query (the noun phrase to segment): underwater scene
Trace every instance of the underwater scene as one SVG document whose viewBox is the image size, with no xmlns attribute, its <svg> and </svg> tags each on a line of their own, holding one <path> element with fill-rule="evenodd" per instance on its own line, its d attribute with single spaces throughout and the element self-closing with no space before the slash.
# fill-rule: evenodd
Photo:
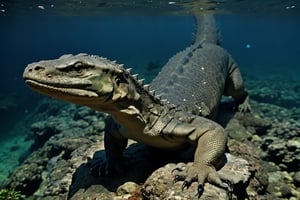
<svg viewBox="0 0 300 200">
<path fill-rule="evenodd" d="M 98 200 L 173 199 L 245 199 L 256 200 L 273 199 L 296 200 L 300 198 L 300 3 L 296 1 L 260 1 L 256 0 L 232 1 L 157 1 L 98 1 L 94 0 L 50 1 L 10 1 L 0 0 L 0 58 L 1 62 L 0 95 L 0 199 L 56 200 L 65 199 L 79 200 L 92 199 Z"/>
</svg>

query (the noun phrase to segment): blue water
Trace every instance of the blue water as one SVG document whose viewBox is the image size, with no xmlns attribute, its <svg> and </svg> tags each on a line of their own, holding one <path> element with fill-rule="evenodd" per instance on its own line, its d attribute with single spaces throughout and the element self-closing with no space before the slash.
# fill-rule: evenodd
<svg viewBox="0 0 300 200">
<path fill-rule="evenodd" d="M 52 59 L 68 53 L 84 53 L 101 55 L 133 68 L 135 72 L 140 73 L 149 83 L 159 68 L 152 69 L 148 67 L 154 63 L 159 67 L 163 65 L 172 55 L 188 46 L 193 41 L 194 21 L 193 16 L 66 16 L 29 16 L 17 15 L 0 17 L 0 63 L 1 67 L 0 90 L 0 105 L 8 97 L 13 97 L 7 101 L 15 103 L 5 108 L 0 108 L 0 138 L 2 142 L 9 141 L 27 132 L 19 129 L 17 125 L 32 111 L 43 97 L 29 90 L 25 85 L 22 78 L 23 71 L 27 64 L 44 59 Z M 222 46 L 230 52 L 238 63 L 243 74 L 262 77 L 272 74 L 280 74 L 296 80 L 300 80 L 300 15 L 292 14 L 263 16 L 265 15 L 222 14 L 216 17 L 222 40 Z M 29 130 L 30 124 L 22 124 L 23 128 Z"/>
<path fill-rule="evenodd" d="M 139 71 L 152 61 L 159 61 L 164 63 L 175 53 L 189 45 L 192 40 L 194 27 L 194 19 L 190 16 L 111 16 L 75 17 L 43 16 L 39 17 L 21 16 L 0 17 L 1 30 L 0 35 L 0 51 L 1 67 L 6 76 L 2 76 L 0 81 L 1 91 L 12 91 L 23 87 L 22 74 L 24 67 L 31 62 L 43 59 L 51 59 L 67 53 L 78 53 L 82 52 L 104 56 L 134 68 Z M 266 73 L 270 71 L 278 73 L 290 73 L 295 76 L 295 71 L 299 72 L 300 64 L 299 58 L 300 46 L 300 15 L 276 16 L 218 15 L 217 19 L 219 28 L 221 32 L 222 44 L 234 57 L 238 62 L 241 68 L 244 68 L 247 72 Z"/>
<path fill-rule="evenodd" d="M 1 54 L 2 65 L 12 70 L 7 70 L 7 76 L 8 80 L 0 80 L 4 82 L 21 81 L 17 84 L 22 84 L 22 74 L 23 69 L 28 63 L 44 59 L 50 59 L 58 57 L 63 54 L 70 53 L 74 54 L 82 52 L 93 54 L 101 55 L 133 67 L 144 67 L 150 61 L 161 60 L 165 63 L 168 58 L 176 52 L 188 45 L 192 41 L 193 21 L 192 17 L 148 17 L 140 16 L 136 17 L 124 16 L 116 17 L 112 16 L 92 17 L 42 17 L 40 18 L 19 16 L 21 17 L 7 17 L 1 19 L 2 30 L 0 34 Z"/>
<path fill-rule="evenodd" d="M 247 16 L 243 15 L 225 15 L 219 16 L 219 25 L 223 41 L 223 46 L 231 53 L 238 63 L 240 67 L 248 73 L 260 76 L 264 76 L 271 73 L 285 74 L 294 78 L 300 78 L 300 62 L 299 58 L 300 46 L 300 39 L 299 35 L 300 31 L 300 15 L 281 15 L 279 14 L 270 16 L 258 15 Z M 250 44 L 250 48 L 246 47 Z"/>
</svg>

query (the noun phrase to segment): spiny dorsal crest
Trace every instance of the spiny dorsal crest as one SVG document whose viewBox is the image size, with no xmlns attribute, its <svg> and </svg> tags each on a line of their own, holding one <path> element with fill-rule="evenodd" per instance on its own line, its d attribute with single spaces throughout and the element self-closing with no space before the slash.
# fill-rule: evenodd
<svg viewBox="0 0 300 200">
<path fill-rule="evenodd" d="M 138 74 L 131 74 L 132 68 L 129 68 L 125 69 L 123 64 L 117 64 L 117 62 L 116 61 L 112 61 L 106 58 L 97 56 L 98 55 L 91 55 L 91 57 L 101 62 L 105 62 L 111 65 L 112 68 L 110 69 L 118 71 L 120 70 L 125 75 L 131 79 L 135 86 L 138 92 L 140 91 L 144 91 L 145 93 L 149 95 L 149 97 L 158 103 L 163 104 L 171 104 L 165 99 L 161 99 L 161 95 L 155 95 L 155 91 L 153 90 L 150 91 L 150 85 L 148 84 L 144 84 L 144 79 L 138 79 Z"/>
<path fill-rule="evenodd" d="M 144 85 L 144 80 L 146 79 L 139 79 L 138 82 L 140 85 Z"/>
<path fill-rule="evenodd" d="M 151 98 L 155 101 L 162 104 L 167 101 L 160 101 L 162 100 L 160 95 L 155 95 L 155 91 L 153 90 L 150 91 L 150 84 L 144 84 L 145 80 L 146 79 L 138 79 L 138 74 L 135 74 L 131 75 L 130 73 L 132 69 L 133 68 L 129 68 L 123 71 L 126 71 L 129 75 L 129 76 L 135 85 L 136 88 L 143 91 L 148 94 L 150 98 Z"/>
<path fill-rule="evenodd" d="M 104 57 L 102 57 L 95 55 L 81 54 L 79 54 L 77 55 L 88 56 L 96 61 L 100 63 L 104 63 L 110 70 L 120 72 L 120 71 L 124 71 L 123 64 L 119 64 L 115 61 L 110 60 Z"/>
</svg>

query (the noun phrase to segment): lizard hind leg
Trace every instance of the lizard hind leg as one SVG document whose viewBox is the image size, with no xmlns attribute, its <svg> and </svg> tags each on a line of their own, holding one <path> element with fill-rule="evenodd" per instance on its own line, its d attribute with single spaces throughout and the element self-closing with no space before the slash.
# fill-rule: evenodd
<svg viewBox="0 0 300 200">
<path fill-rule="evenodd" d="M 195 154 L 195 158 L 193 163 L 189 163 L 185 166 L 179 166 L 173 170 L 173 174 L 176 181 L 183 181 L 182 189 L 188 188 L 193 182 L 198 182 L 198 186 L 197 193 L 200 197 L 204 191 L 204 185 L 206 181 L 212 184 L 227 190 L 230 191 L 230 185 L 217 173 L 216 168 L 220 167 L 221 163 L 223 162 L 225 157 L 224 155 L 227 138 L 223 128 L 213 123 L 207 131 L 203 135 L 201 128 L 197 130 L 189 136 L 192 141 L 198 140 L 197 148 Z"/>
<path fill-rule="evenodd" d="M 224 91 L 224 95 L 227 96 L 231 96 L 235 99 L 236 109 L 240 112 L 251 112 L 251 107 L 249 101 L 249 96 L 246 88 L 245 88 L 241 73 L 235 62 L 232 58 L 230 58 L 229 63 L 230 67 L 229 68 L 229 74 L 226 81 Z"/>
</svg>

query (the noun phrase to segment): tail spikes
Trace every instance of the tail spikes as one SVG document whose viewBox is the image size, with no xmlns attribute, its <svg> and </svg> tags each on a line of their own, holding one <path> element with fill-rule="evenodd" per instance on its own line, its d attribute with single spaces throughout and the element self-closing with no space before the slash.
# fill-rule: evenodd
<svg viewBox="0 0 300 200">
<path fill-rule="evenodd" d="M 161 102 L 164 103 L 168 103 L 168 100 L 166 99 L 161 99 Z"/>
<path fill-rule="evenodd" d="M 153 96 L 155 96 L 155 90 L 151 90 L 150 92 L 149 90 L 149 94 Z"/>
<path fill-rule="evenodd" d="M 156 97 L 156 98 L 160 100 L 161 100 L 162 95 L 160 94 L 158 94 L 154 96 Z"/>
</svg>

